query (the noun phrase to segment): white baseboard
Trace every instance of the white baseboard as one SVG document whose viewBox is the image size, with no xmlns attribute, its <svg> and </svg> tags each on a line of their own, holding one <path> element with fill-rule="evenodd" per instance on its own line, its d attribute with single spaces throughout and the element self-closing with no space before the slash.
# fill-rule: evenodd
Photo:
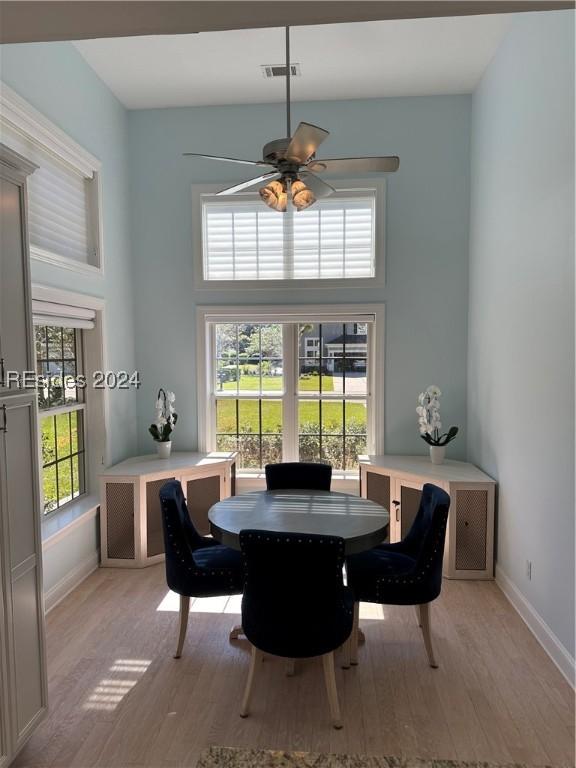
<svg viewBox="0 0 576 768">
<path fill-rule="evenodd" d="M 99 567 L 99 552 L 94 552 L 87 559 L 82 562 L 46 592 L 44 596 L 45 608 L 45 612 L 48 613 L 85 579 Z"/>
<path fill-rule="evenodd" d="M 566 649 L 550 628 L 526 598 L 500 567 L 496 564 L 495 573 L 495 581 L 546 652 L 573 689 L 575 686 L 576 675 L 575 668 L 575 660 Z"/>
</svg>

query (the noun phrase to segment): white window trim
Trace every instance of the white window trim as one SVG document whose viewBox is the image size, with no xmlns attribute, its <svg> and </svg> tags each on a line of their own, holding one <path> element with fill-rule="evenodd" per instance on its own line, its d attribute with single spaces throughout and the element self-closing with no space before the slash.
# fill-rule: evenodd
<svg viewBox="0 0 576 768">
<path fill-rule="evenodd" d="M 0 134 L 3 124 L 17 131 L 36 144 L 43 150 L 51 153 L 78 173 L 94 179 L 95 188 L 90 203 L 93 207 L 93 218 L 96 223 L 95 230 L 92 234 L 94 241 L 98 264 L 86 264 L 51 252 L 35 246 L 30 245 L 30 259 L 85 275 L 104 276 L 102 205 L 101 161 L 86 150 L 0 79 Z"/>
<path fill-rule="evenodd" d="M 380 177 L 376 179 L 363 179 L 329 180 L 331 185 L 341 194 L 360 193 L 373 189 L 376 193 L 375 206 L 375 273 L 373 277 L 357 278 L 258 280 L 205 280 L 203 272 L 202 205 L 202 196 L 211 196 L 227 186 L 228 183 L 192 185 L 192 230 L 194 273 L 194 289 L 211 291 L 227 289 L 268 291 L 278 289 L 291 290 L 298 289 L 307 290 L 330 289 L 346 287 L 381 287 L 385 286 L 386 200 L 386 179 Z M 235 194 L 238 199 L 254 199 L 254 192 Z M 228 201 L 235 199 L 227 197 Z"/>
<path fill-rule="evenodd" d="M 336 305 L 285 305 L 248 307 L 244 306 L 198 306 L 196 312 L 197 342 L 196 348 L 197 384 L 198 449 L 203 452 L 214 449 L 215 441 L 212 426 L 212 397 L 211 366 L 207 364 L 209 351 L 212 347 L 211 340 L 211 324 L 219 322 L 277 322 L 281 320 L 295 322 L 301 319 L 319 322 L 354 322 L 349 318 L 368 317 L 373 318 L 368 340 L 369 348 L 368 397 L 370 401 L 369 416 L 369 428 L 370 442 L 366 449 L 369 454 L 384 455 L 384 370 L 385 306 L 381 302 L 361 305 L 342 304 Z M 292 345 L 288 345 L 286 352 L 293 355 Z M 284 421 L 289 427 L 294 422 L 288 418 Z M 295 397 L 289 398 L 294 407 Z M 285 456 L 286 460 L 294 460 L 294 457 Z"/>
<path fill-rule="evenodd" d="M 78 504 L 78 510 L 84 510 L 86 504 L 85 499 L 99 493 L 99 474 L 103 466 L 108 466 L 110 454 L 109 437 L 107 427 L 109 419 L 108 389 L 95 389 L 88 385 L 88 393 L 85 401 L 82 405 L 85 415 L 85 453 L 85 493 L 42 517 L 43 522 L 51 520 L 61 514 L 70 514 Z M 92 373 L 97 370 L 107 370 L 108 364 L 106 341 L 106 302 L 103 298 L 33 283 L 32 288 L 32 299 L 77 307 L 95 311 L 94 328 L 83 336 L 84 364 L 84 373 L 88 382 L 92 382 Z M 39 439 L 38 444 L 39 466 L 42 467 L 41 444 Z M 40 476 L 40 495 L 41 499 L 43 494 Z M 43 415 L 38 411 L 39 418 Z"/>
</svg>

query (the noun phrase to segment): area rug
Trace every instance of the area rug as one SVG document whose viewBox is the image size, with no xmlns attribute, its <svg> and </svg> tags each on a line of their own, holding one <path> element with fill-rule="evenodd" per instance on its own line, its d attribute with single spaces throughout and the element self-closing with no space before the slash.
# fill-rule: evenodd
<svg viewBox="0 0 576 768">
<path fill-rule="evenodd" d="M 238 748 L 210 747 L 202 753 L 196 768 L 528 768 L 519 764 L 508 764 L 500 766 L 491 763 L 444 760 L 425 760 L 410 758 L 405 758 L 335 754 L 323 754 L 297 751 L 289 752 L 270 750 L 258 750 Z"/>
</svg>

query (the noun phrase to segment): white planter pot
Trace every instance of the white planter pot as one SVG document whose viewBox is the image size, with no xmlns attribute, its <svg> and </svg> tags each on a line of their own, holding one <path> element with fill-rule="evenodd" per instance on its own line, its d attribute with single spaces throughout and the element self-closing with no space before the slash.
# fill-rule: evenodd
<svg viewBox="0 0 576 768">
<path fill-rule="evenodd" d="M 169 459 L 171 452 L 171 441 L 167 441 L 163 442 L 157 442 L 157 451 L 159 458 L 164 459 Z"/>
<path fill-rule="evenodd" d="M 444 446 L 429 446 L 430 456 L 431 462 L 436 465 L 440 465 L 444 462 L 446 447 Z"/>
</svg>

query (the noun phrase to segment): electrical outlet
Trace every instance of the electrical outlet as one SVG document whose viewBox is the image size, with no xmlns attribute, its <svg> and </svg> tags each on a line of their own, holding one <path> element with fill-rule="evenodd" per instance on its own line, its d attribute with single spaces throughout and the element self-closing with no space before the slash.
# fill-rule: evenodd
<svg viewBox="0 0 576 768">
<path fill-rule="evenodd" d="M 532 577 L 532 563 L 530 560 L 526 560 L 526 575 L 529 581 Z"/>
</svg>

